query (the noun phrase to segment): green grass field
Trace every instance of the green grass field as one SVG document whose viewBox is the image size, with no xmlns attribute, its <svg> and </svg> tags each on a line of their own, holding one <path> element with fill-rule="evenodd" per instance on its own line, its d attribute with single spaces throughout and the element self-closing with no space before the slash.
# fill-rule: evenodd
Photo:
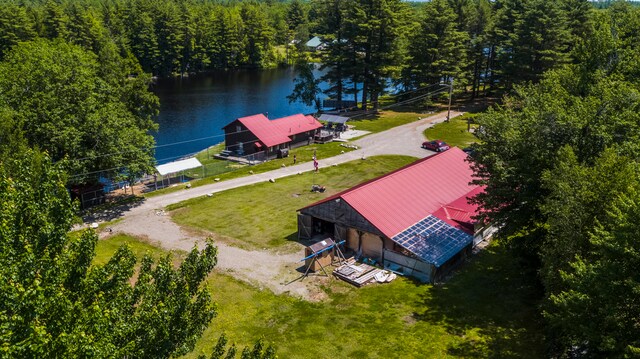
<svg viewBox="0 0 640 359">
<path fill-rule="evenodd" d="M 529 284 L 517 263 L 502 246 L 494 244 L 472 258 L 445 284 L 433 286 L 416 283 L 406 278 L 400 278 L 390 284 L 368 286 L 358 289 L 333 278 L 323 289 L 328 295 L 325 301 L 314 303 L 256 288 L 224 274 L 214 272 L 206 283 L 218 308 L 218 313 L 196 345 L 196 350 L 183 358 L 195 358 L 200 354 L 209 354 L 219 335 L 224 332 L 231 341 L 242 347 L 253 344 L 261 336 L 275 347 L 280 358 L 441 358 L 445 357 L 502 358 L 544 358 L 541 320 L 536 313 L 536 300 L 538 293 Z M 139 257 L 146 251 L 158 256 L 165 252 L 131 237 L 116 236 L 98 242 L 98 261 L 106 261 L 121 243 L 128 243 Z M 318 280 L 311 277 L 308 281 Z"/>
<path fill-rule="evenodd" d="M 226 191 L 216 194 L 212 197 L 201 197 L 186 201 L 167 207 L 175 221 L 181 225 L 212 232 L 229 238 L 232 244 L 246 248 L 295 248 L 294 240 L 297 232 L 296 210 L 321 199 L 365 181 L 389 172 L 416 160 L 415 158 L 403 156 L 378 156 L 321 169 L 318 173 L 307 172 L 300 175 L 278 179 L 275 184 L 267 182 Z M 313 183 L 328 187 L 325 193 L 309 192 Z"/>
<path fill-rule="evenodd" d="M 427 139 L 432 140 L 441 139 L 451 146 L 456 146 L 462 148 L 466 147 L 478 140 L 472 133 L 467 131 L 467 127 L 468 125 L 467 120 L 473 118 L 474 114 L 465 114 L 462 116 L 456 117 L 447 122 L 443 122 L 425 130 L 424 134 Z"/>
<path fill-rule="evenodd" d="M 94 265 L 101 265 L 106 264 L 113 254 L 120 246 L 125 245 L 129 246 L 129 247 L 137 258 L 142 258 L 145 254 L 149 254 L 152 258 L 157 259 L 169 253 L 169 252 L 145 242 L 139 240 L 134 237 L 124 234 L 116 234 L 103 240 L 99 240 L 96 249 L 96 255 L 93 262 Z M 182 252 L 173 251 L 172 254 L 175 260 L 180 260 L 183 256 Z"/>
<path fill-rule="evenodd" d="M 197 180 L 191 182 L 192 187 L 196 187 L 212 183 L 218 178 L 222 181 L 250 175 L 250 170 L 255 174 L 269 171 L 281 168 L 283 164 L 286 166 L 293 165 L 293 156 L 296 155 L 297 164 L 311 162 L 315 150 L 317 158 L 321 159 L 335 156 L 344 152 L 349 152 L 354 149 L 343 147 L 338 141 L 324 144 L 315 144 L 300 147 L 290 150 L 288 158 L 275 159 L 259 164 L 251 166 L 213 158 L 213 155 L 218 153 L 223 149 L 223 145 L 217 145 L 210 147 L 208 156 L 206 150 L 201 152 L 196 156 L 205 168 L 206 178 L 202 178 L 203 170 L 199 168 L 187 173 Z M 175 186 L 148 193 L 144 195 L 150 197 L 180 190 L 184 190 L 184 186 Z"/>
<path fill-rule="evenodd" d="M 359 119 L 355 119 L 348 122 L 349 125 L 355 126 L 355 129 L 373 132 L 373 133 L 380 132 L 402 125 L 416 121 L 420 118 L 431 116 L 432 114 L 427 115 L 422 113 L 409 111 L 407 112 L 401 112 L 389 110 L 383 110 L 379 114 Z"/>
</svg>

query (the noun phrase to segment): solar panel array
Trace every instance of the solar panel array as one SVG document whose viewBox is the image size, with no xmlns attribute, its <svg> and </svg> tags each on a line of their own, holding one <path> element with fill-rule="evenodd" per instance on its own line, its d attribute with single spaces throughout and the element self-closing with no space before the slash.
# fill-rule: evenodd
<svg viewBox="0 0 640 359">
<path fill-rule="evenodd" d="M 392 240 L 416 255 L 424 261 L 439 267 L 473 241 L 473 237 L 466 233 L 431 215 L 430 215 L 392 238 Z"/>
<path fill-rule="evenodd" d="M 339 123 L 343 124 L 345 123 L 350 119 L 347 117 L 338 116 L 336 115 L 322 114 L 319 118 L 320 121 L 324 121 L 334 123 Z"/>
</svg>

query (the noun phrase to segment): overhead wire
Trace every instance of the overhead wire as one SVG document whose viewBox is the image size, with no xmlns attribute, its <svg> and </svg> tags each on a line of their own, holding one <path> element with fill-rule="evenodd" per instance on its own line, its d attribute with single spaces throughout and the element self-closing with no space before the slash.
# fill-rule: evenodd
<svg viewBox="0 0 640 359">
<path fill-rule="evenodd" d="M 432 96 L 443 92 L 449 88 L 443 87 L 439 89 L 413 98 L 389 105 L 381 108 L 383 110 L 420 100 L 429 96 Z M 148 150 L 188 143 L 201 141 L 219 137 L 223 137 L 227 134 L 220 134 L 200 138 L 175 142 L 166 144 L 156 145 L 145 149 Z M 90 160 L 103 157 L 115 156 L 121 154 L 134 152 L 141 149 L 136 149 L 132 150 L 122 151 L 102 154 L 75 159 L 69 161 L 75 161 Z M 72 175 L 71 178 L 75 178 L 97 173 L 121 169 L 123 167 L 116 167 L 114 168 L 104 169 Z M 405 95 L 426 89 L 436 86 L 446 86 L 441 84 L 433 84 L 414 90 L 394 95 L 392 97 L 396 97 Z M 158 159 L 155 161 L 160 162 L 172 159 L 186 157 L 197 153 L 200 151 L 189 154 L 185 154 Z M 371 114 L 370 111 L 350 117 L 351 119 Z M 233 133 L 238 133 L 251 132 L 250 130 L 242 130 Z M 375 103 L 380 101 L 374 101 L 369 103 Z"/>
</svg>

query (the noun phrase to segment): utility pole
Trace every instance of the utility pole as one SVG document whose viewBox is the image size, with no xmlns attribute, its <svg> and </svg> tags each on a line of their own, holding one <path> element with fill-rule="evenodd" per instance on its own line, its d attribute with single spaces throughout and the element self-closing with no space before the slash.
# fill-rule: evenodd
<svg viewBox="0 0 640 359">
<path fill-rule="evenodd" d="M 449 122 L 450 118 L 451 103 L 452 99 L 452 95 L 453 83 L 454 79 L 452 76 L 450 81 L 449 88 L 449 93 L 448 110 L 446 120 L 446 122 Z"/>
</svg>

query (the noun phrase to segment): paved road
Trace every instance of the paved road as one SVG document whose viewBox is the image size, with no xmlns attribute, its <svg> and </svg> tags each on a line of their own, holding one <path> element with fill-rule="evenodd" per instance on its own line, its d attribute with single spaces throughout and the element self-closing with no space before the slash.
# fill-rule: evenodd
<svg viewBox="0 0 640 359">
<path fill-rule="evenodd" d="M 221 191 L 280 178 L 312 170 L 313 166 L 308 162 L 267 172 L 215 183 L 145 199 L 142 203 L 126 208 L 120 208 L 104 215 L 110 219 L 121 218 L 122 220 L 113 224 L 112 229 L 116 232 L 126 233 L 149 240 L 167 249 L 189 250 L 203 240 L 204 235 L 190 232 L 178 226 L 164 212 L 163 208 L 167 205 Z M 216 270 L 228 273 L 259 287 L 266 287 L 277 293 L 288 293 L 312 300 L 320 300 L 323 296 L 322 291 L 316 290 L 302 281 L 290 282 L 300 275 L 298 271 L 299 259 L 303 258 L 303 249 L 295 253 L 275 253 L 270 251 L 246 250 L 234 247 L 221 242 L 217 242 L 219 256 Z M 425 129 L 446 119 L 446 114 L 442 113 L 425 118 L 375 134 L 368 135 L 356 141 L 351 142 L 360 148 L 334 157 L 318 160 L 320 168 L 360 159 L 365 156 L 397 154 L 422 158 L 435 153 L 419 147 L 424 140 L 423 133 Z M 452 112 L 452 117 L 459 116 L 462 112 Z M 110 235 L 103 231 L 102 237 Z"/>
</svg>

